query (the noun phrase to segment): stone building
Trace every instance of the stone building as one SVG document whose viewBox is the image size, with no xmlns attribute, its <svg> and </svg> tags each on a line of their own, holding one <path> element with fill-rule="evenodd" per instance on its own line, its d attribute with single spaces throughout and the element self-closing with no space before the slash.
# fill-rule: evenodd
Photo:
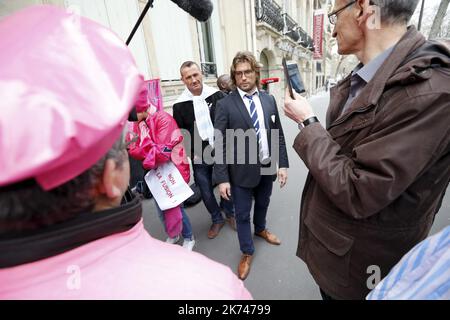
<svg viewBox="0 0 450 320">
<path fill-rule="evenodd" d="M 153 6 L 148 13 L 130 45 L 139 68 L 146 78 L 160 78 L 165 106 L 168 110 L 184 88 L 180 80 L 179 67 L 185 60 L 192 60 L 200 63 L 207 83 L 214 85 L 218 76 L 229 71 L 232 60 L 237 51 L 246 50 L 253 52 L 263 65 L 262 77 L 279 77 L 281 82 L 269 85 L 268 89 L 276 98 L 279 104 L 283 101 L 284 85 L 281 63 L 283 56 L 292 63 L 297 63 L 309 95 L 313 94 L 322 88 L 330 72 L 331 29 L 326 18 L 326 12 L 330 10 L 331 0 L 211 0 L 214 6 L 213 14 L 207 22 L 198 22 L 169 0 L 154 0 Z M 114 30 L 125 41 L 148 0 L 1 0 L 0 5 L 0 18 L 24 7 L 37 4 L 48 4 L 61 6 L 94 20 Z M 320 9 L 325 13 L 324 30 L 323 57 L 319 60 L 313 59 L 314 44 L 312 39 L 314 15 Z"/>
</svg>

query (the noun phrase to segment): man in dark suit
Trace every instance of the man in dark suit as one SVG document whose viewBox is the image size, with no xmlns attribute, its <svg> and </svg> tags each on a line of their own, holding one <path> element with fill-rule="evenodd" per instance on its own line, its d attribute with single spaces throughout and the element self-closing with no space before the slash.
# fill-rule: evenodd
<svg viewBox="0 0 450 320">
<path fill-rule="evenodd" d="M 287 178 L 288 159 L 283 132 L 276 103 L 274 97 L 259 90 L 260 68 L 254 56 L 249 52 L 239 52 L 234 59 L 231 69 L 231 78 L 237 89 L 217 103 L 215 122 L 216 135 L 220 130 L 221 135 L 216 136 L 216 159 L 215 170 L 221 196 L 226 199 L 233 197 L 239 242 L 242 255 L 238 268 L 238 275 L 240 279 L 244 279 L 248 276 L 254 252 L 254 246 L 251 233 L 250 214 L 253 197 L 255 201 L 253 220 L 255 235 L 263 238 L 271 244 L 278 245 L 282 242 L 266 229 L 266 216 L 272 190 L 273 182 L 278 174 L 281 188 L 285 185 Z"/>
<path fill-rule="evenodd" d="M 180 128 L 188 131 L 190 140 L 186 144 L 186 149 L 192 161 L 194 177 L 196 183 L 200 190 L 204 204 L 211 216 L 212 224 L 208 232 L 208 238 L 213 239 L 218 235 L 220 230 L 227 220 L 233 229 L 236 229 L 233 202 L 221 199 L 220 207 L 215 197 L 213 189 L 213 171 L 214 159 L 213 155 L 214 135 L 214 129 L 213 125 L 216 103 L 226 95 L 224 93 L 203 83 L 202 74 L 198 65 L 194 62 L 190 61 L 185 61 L 180 68 L 181 79 L 186 87 L 183 93 L 177 100 L 173 106 L 173 116 Z M 224 211 L 226 218 L 224 219 L 221 211 Z"/>
</svg>

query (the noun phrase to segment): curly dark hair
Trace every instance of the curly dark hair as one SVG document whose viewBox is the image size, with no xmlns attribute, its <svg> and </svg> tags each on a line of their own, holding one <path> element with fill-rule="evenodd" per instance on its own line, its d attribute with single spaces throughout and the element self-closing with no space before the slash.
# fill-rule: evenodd
<svg viewBox="0 0 450 320">
<path fill-rule="evenodd" d="M 252 70 L 255 71 L 256 75 L 256 85 L 259 89 L 261 87 L 260 82 L 260 74 L 261 66 L 258 62 L 255 57 L 251 52 L 247 51 L 242 51 L 237 53 L 232 62 L 230 73 L 233 86 L 235 87 L 237 86 L 236 79 L 236 70 L 237 64 L 246 62 L 250 64 Z"/>
<path fill-rule="evenodd" d="M 44 190 L 34 179 L 30 179 L 11 185 L 4 187 L 0 187 L 0 235 L 8 232 L 19 232 L 27 230 L 33 230 L 59 223 L 70 219 L 80 213 L 92 211 L 95 205 L 94 199 L 92 191 L 99 181 L 104 170 L 105 163 L 107 159 L 114 159 L 118 166 L 123 166 L 127 157 L 123 135 L 104 156 L 93 166 L 75 178 L 49 191 Z"/>
</svg>

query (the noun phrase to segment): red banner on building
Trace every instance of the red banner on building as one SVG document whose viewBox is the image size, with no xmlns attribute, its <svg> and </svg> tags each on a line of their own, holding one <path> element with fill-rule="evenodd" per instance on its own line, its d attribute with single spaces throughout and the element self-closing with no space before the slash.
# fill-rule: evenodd
<svg viewBox="0 0 450 320">
<path fill-rule="evenodd" d="M 314 50 L 313 59 L 322 59 L 323 57 L 323 44 L 324 24 L 325 14 L 323 10 L 318 10 L 314 12 L 313 33 Z"/>
</svg>

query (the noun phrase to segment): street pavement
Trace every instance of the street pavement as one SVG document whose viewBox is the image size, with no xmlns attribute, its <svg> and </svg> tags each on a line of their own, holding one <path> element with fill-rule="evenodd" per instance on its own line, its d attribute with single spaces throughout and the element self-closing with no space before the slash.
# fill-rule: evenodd
<svg viewBox="0 0 450 320">
<path fill-rule="evenodd" d="M 292 147 L 293 142 L 298 132 L 297 125 L 286 117 L 279 106 L 282 123 L 285 134 L 290 164 L 287 185 L 282 189 L 275 182 L 267 219 L 267 228 L 279 237 L 282 242 L 280 246 L 271 245 L 258 237 L 254 238 L 255 252 L 251 270 L 249 275 L 245 282 L 245 286 L 251 293 L 254 299 L 263 300 L 313 300 L 321 298 L 318 289 L 305 264 L 295 255 L 298 241 L 299 219 L 299 213 L 301 194 L 307 174 L 307 169 Z M 227 223 L 216 238 L 211 240 L 207 238 L 207 232 L 211 223 L 210 216 L 202 202 L 186 210 L 190 218 L 196 240 L 195 251 L 205 255 L 211 259 L 227 265 L 235 274 L 241 255 L 237 235 Z M 144 205 L 144 223 L 146 228 L 153 237 L 164 241 L 167 237 L 159 220 L 152 200 L 145 200 Z M 450 224 L 450 196 L 448 191 L 437 216 L 431 232 L 433 234 Z M 323 92 L 309 99 L 321 123 L 325 123 L 325 115 L 329 100 L 329 93 Z M 181 260 L 179 272 L 183 273 L 183 263 Z"/>
</svg>

